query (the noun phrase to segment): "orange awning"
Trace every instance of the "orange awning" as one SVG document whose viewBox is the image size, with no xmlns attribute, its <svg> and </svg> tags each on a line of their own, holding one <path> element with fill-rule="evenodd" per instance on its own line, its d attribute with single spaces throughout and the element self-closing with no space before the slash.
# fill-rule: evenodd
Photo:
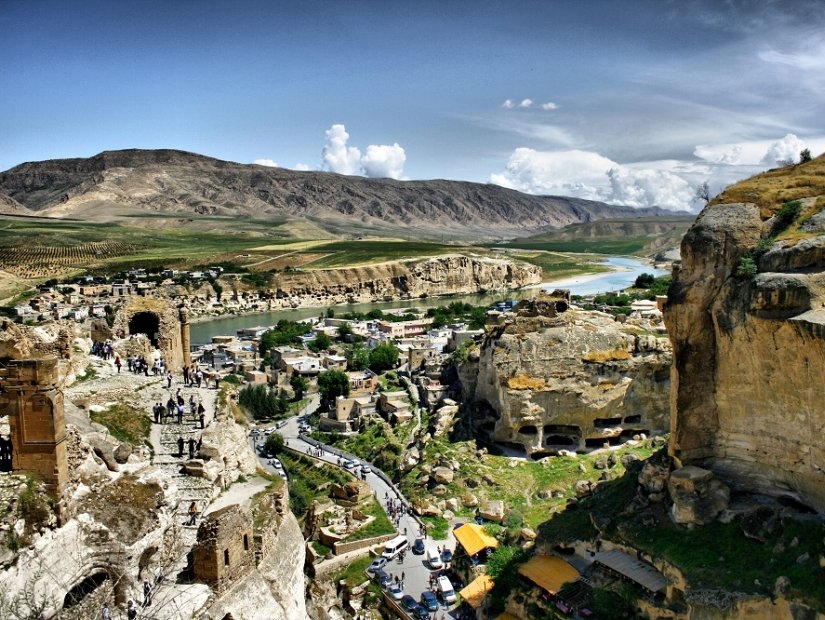
<svg viewBox="0 0 825 620">
<path fill-rule="evenodd" d="M 542 555 L 537 555 L 519 568 L 519 573 L 554 596 L 564 584 L 576 580 L 579 576 L 578 570 L 564 560 L 556 556 Z"/>
<path fill-rule="evenodd" d="M 481 606 L 486 595 L 492 588 L 494 584 L 492 579 L 486 574 L 482 574 L 474 580 L 463 589 L 459 593 L 463 601 L 470 605 L 472 608 L 477 609 Z"/>
<path fill-rule="evenodd" d="M 499 545 L 498 540 L 488 534 L 481 525 L 473 523 L 467 523 L 454 530 L 453 534 L 468 556 L 472 556 L 486 548 L 496 549 Z"/>
</svg>

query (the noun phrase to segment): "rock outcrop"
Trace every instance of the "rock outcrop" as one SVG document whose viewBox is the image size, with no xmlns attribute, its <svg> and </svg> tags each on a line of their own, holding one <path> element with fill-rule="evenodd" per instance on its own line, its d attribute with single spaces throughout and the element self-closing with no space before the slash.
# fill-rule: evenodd
<svg viewBox="0 0 825 620">
<path fill-rule="evenodd" d="M 564 450 L 583 450 L 628 440 L 639 434 L 665 431 L 669 429 L 670 347 L 667 338 L 654 336 L 630 321 L 622 325 L 607 314 L 572 310 L 551 315 L 509 317 L 504 324 L 491 329 L 478 354 L 469 356 L 465 365 L 478 372 L 459 371 L 465 402 L 475 402 L 470 425 L 493 441 L 519 446 L 535 459 Z"/>
<path fill-rule="evenodd" d="M 773 238 L 776 219 L 768 208 L 751 203 L 715 204 L 705 208 L 683 240 L 681 266 L 676 268 L 664 316 L 673 345 L 673 425 L 670 451 L 678 465 L 697 465 L 711 470 L 735 490 L 749 490 L 794 500 L 825 511 L 825 448 L 818 435 L 825 422 L 825 407 L 820 386 L 825 358 L 825 232 L 817 206 L 810 200 L 805 207 L 804 240 Z M 756 263 L 758 274 L 741 269 L 749 260 Z M 761 257 L 756 247 L 770 247 Z"/>
</svg>

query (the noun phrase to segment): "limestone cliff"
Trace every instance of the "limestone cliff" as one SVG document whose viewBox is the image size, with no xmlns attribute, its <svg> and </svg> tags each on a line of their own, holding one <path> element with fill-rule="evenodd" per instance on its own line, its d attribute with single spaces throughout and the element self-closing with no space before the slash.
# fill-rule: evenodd
<svg viewBox="0 0 825 620">
<path fill-rule="evenodd" d="M 799 183 L 798 175 L 825 167 L 822 157 L 812 163 L 768 173 L 732 189 L 702 212 L 683 240 L 681 266 L 676 268 L 664 317 L 673 343 L 672 437 L 670 451 L 680 465 L 694 464 L 711 469 L 736 490 L 749 490 L 792 499 L 825 511 L 825 448 L 818 435 L 825 422 L 825 408 L 820 385 L 825 358 L 825 231 L 820 194 L 822 182 Z M 783 223 L 779 204 L 799 196 L 798 212 Z M 735 202 L 729 199 L 742 197 L 754 202 Z M 782 181 L 788 189 L 776 188 Z"/>
<path fill-rule="evenodd" d="M 273 296 L 269 310 L 284 307 L 324 307 L 337 304 L 367 303 L 450 294 L 468 294 L 511 290 L 541 283 L 541 269 L 533 265 L 506 260 L 455 254 L 435 257 L 423 260 L 396 261 L 350 268 L 296 271 L 276 274 L 269 289 Z M 194 314 L 204 313 L 203 299 L 190 295 L 187 302 Z M 182 290 L 177 292 L 182 297 L 187 297 Z"/>
<path fill-rule="evenodd" d="M 608 315 L 571 309 L 556 316 L 517 317 L 492 330 L 481 346 L 477 362 L 472 354 L 466 364 L 478 369 L 476 377 L 459 369 L 466 402 L 475 401 L 472 425 L 494 441 L 518 446 L 535 458 L 565 450 L 582 450 L 629 439 L 635 434 L 667 431 L 669 426 L 670 346 L 665 336 L 658 337 L 639 321 L 621 324 Z"/>
</svg>

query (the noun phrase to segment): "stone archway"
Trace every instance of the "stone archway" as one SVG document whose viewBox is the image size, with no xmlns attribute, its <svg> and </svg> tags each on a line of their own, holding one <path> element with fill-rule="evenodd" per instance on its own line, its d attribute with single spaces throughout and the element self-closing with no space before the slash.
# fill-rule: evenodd
<svg viewBox="0 0 825 620">
<path fill-rule="evenodd" d="M 145 334 L 149 339 L 153 347 L 159 347 L 160 327 L 160 318 L 153 312 L 143 311 L 133 314 L 129 320 L 128 327 L 128 332 L 130 335 L 139 334 Z"/>
<path fill-rule="evenodd" d="M 189 325 L 185 315 L 174 305 L 165 300 L 143 297 L 138 297 L 129 301 L 117 311 L 112 329 L 115 334 L 126 335 L 145 334 L 153 347 L 159 350 L 168 368 L 176 372 L 183 367 L 188 355 L 188 331 Z"/>
</svg>

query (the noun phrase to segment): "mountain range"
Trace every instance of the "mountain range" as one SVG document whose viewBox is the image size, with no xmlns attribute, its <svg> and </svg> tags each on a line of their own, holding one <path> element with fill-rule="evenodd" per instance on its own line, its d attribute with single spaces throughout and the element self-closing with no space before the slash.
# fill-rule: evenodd
<svg viewBox="0 0 825 620">
<path fill-rule="evenodd" d="M 121 221 L 137 217 L 155 219 L 153 226 L 175 226 L 183 219 L 213 226 L 226 225 L 226 220 L 271 220 L 296 226 L 302 236 L 328 237 L 344 234 L 370 236 L 410 236 L 411 231 L 421 238 L 496 240 L 524 237 L 570 225 L 608 219 L 673 217 L 673 212 L 658 208 L 639 209 L 574 198 L 529 195 L 495 185 L 449 180 L 403 181 L 346 176 L 325 172 L 307 172 L 231 162 L 177 150 L 131 150 L 106 151 L 90 158 L 59 159 L 21 164 L 0 174 L 0 213 L 78 219 L 89 222 Z"/>
</svg>

